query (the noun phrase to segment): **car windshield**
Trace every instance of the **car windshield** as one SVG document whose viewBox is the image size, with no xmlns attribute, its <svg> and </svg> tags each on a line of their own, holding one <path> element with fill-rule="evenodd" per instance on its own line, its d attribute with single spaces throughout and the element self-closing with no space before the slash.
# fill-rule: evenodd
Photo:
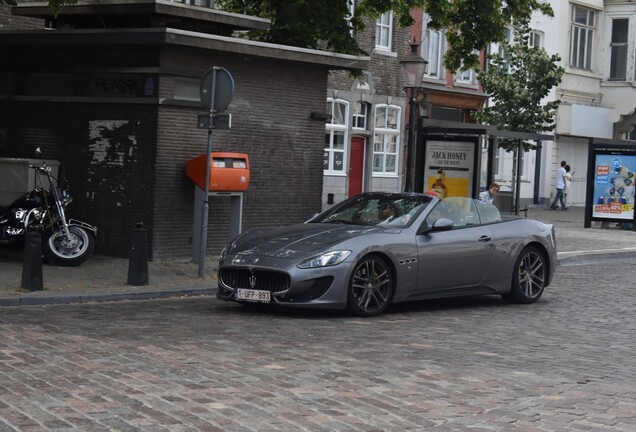
<svg viewBox="0 0 636 432">
<path fill-rule="evenodd" d="M 404 227 L 409 226 L 412 222 L 426 207 L 431 201 L 431 197 L 424 195 L 382 194 L 362 194 L 348 200 L 319 216 L 310 222 L 319 223 L 350 224 L 376 226 Z"/>
</svg>

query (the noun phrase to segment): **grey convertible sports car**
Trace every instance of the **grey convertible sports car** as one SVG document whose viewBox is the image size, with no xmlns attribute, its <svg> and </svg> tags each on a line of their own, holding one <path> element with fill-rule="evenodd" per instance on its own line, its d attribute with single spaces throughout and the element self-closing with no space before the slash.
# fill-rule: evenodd
<svg viewBox="0 0 636 432">
<path fill-rule="evenodd" d="M 236 237 L 222 252 L 218 270 L 218 299 L 248 303 L 272 303 L 283 306 L 340 309 L 348 308 L 359 316 L 374 316 L 382 313 L 391 303 L 454 296 L 496 294 L 513 303 L 532 303 L 538 300 L 553 278 L 556 264 L 556 240 L 553 225 L 515 216 L 502 216 L 495 206 L 472 199 L 452 197 L 443 200 L 427 194 L 385 193 L 371 192 L 355 196 L 315 216 L 307 222 L 285 227 L 251 229 Z"/>
</svg>

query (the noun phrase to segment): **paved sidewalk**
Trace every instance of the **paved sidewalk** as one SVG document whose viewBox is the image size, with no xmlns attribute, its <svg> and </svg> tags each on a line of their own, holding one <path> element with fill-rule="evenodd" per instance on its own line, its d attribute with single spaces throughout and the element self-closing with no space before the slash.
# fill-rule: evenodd
<svg viewBox="0 0 636 432">
<path fill-rule="evenodd" d="M 26 292 L 20 289 L 22 274 L 22 251 L 12 251 L 0 248 L 0 306 L 129 300 L 215 294 L 217 257 L 207 257 L 204 278 L 198 278 L 198 265 L 187 259 L 149 262 L 149 284 L 144 286 L 127 286 L 129 261 L 125 259 L 95 255 L 79 267 L 59 267 L 52 264 L 43 265 L 44 292 Z M 636 232 L 622 229 L 614 224 L 603 230 L 600 223 L 593 222 L 590 229 L 583 228 L 584 208 L 574 207 L 566 211 L 552 211 L 542 208 L 530 208 L 527 217 L 555 224 L 556 230 L 559 265 L 571 265 L 636 258 Z"/>
</svg>

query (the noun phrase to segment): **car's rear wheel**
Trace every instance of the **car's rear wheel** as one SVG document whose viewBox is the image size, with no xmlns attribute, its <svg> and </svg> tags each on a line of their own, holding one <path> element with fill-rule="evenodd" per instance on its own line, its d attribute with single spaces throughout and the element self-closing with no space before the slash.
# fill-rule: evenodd
<svg viewBox="0 0 636 432">
<path fill-rule="evenodd" d="M 517 259 L 514 270 L 511 291 L 507 294 L 501 295 L 504 299 L 510 302 L 527 304 L 536 302 L 541 296 L 544 290 L 548 272 L 547 263 L 545 258 L 538 249 L 532 246 L 527 246 L 521 253 Z"/>
<path fill-rule="evenodd" d="M 351 277 L 348 290 L 348 307 L 354 314 L 365 317 L 375 316 L 381 314 L 387 308 L 391 301 L 394 289 L 394 280 L 390 268 L 384 259 L 377 255 L 368 255 L 359 261 L 356 265 Z"/>
</svg>

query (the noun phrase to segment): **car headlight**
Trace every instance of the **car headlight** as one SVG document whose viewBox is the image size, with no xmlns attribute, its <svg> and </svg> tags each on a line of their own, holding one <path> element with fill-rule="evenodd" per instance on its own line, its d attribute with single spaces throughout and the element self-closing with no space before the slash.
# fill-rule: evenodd
<svg viewBox="0 0 636 432">
<path fill-rule="evenodd" d="M 344 261 L 351 253 L 351 251 L 345 250 L 340 251 L 333 251 L 322 254 L 308 259 L 303 261 L 297 265 L 300 268 L 314 268 L 319 267 L 332 266 L 337 265 Z"/>
</svg>

